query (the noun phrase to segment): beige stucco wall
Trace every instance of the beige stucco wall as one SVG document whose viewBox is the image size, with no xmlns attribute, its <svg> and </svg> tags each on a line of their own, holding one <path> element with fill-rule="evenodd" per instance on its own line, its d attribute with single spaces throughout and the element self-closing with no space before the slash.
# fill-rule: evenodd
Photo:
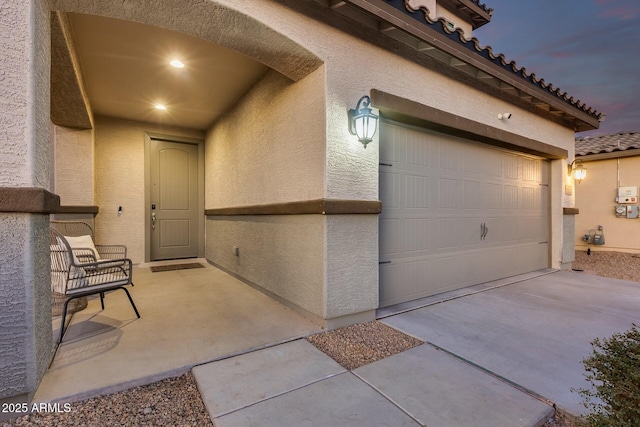
<svg viewBox="0 0 640 427">
<path fill-rule="evenodd" d="M 253 2 L 248 6 L 239 0 L 224 0 L 225 3 L 247 12 L 301 43 L 325 61 L 327 92 L 326 96 L 327 120 L 325 198 L 374 200 L 378 198 L 378 145 L 372 142 L 366 150 L 348 132 L 346 109 L 354 108 L 358 99 L 374 88 L 497 128 L 528 137 L 568 150 L 570 159 L 574 155 L 574 131 L 505 102 L 491 97 L 481 91 L 430 71 L 412 62 L 321 24 L 311 26 L 293 11 L 269 2 Z M 565 160 L 551 161 L 551 205 L 550 267 L 559 268 L 562 261 L 563 207 L 573 207 L 573 196 L 565 195 L 564 185 L 567 181 Z M 510 120 L 498 120 L 498 113 L 512 112 Z M 377 274 L 371 273 L 364 281 L 377 281 Z"/>
<path fill-rule="evenodd" d="M 96 116 L 95 121 L 95 160 L 96 202 L 101 212 L 95 217 L 96 241 L 102 244 L 122 244 L 128 247 L 128 256 L 135 263 L 145 262 L 145 132 L 170 136 L 203 139 L 205 134 L 200 131 Z M 118 206 L 122 206 L 123 212 L 121 216 L 117 216 Z"/>
<path fill-rule="evenodd" d="M 241 101 L 236 108 L 216 123 L 207 134 L 205 146 L 205 167 L 206 209 L 215 208 L 293 202 L 324 198 L 325 191 L 325 75 L 323 66 L 310 75 L 295 83 L 275 71 L 268 73 Z M 325 257 L 326 219 L 320 215 L 209 217 L 206 223 L 206 257 L 211 261 L 289 302 L 320 319 L 326 318 L 325 278 L 326 261 Z M 231 253 L 234 246 L 240 248 L 240 255 L 236 257 Z"/>
<path fill-rule="evenodd" d="M 483 123 L 568 149 L 572 154 L 573 132 L 523 110 L 513 109 L 509 103 L 494 99 L 479 91 L 435 73 L 391 53 L 302 16 L 278 3 L 262 0 L 248 3 L 240 0 L 220 0 L 213 2 L 235 9 L 292 40 L 324 61 L 324 65 L 295 84 L 273 71 L 239 103 L 236 110 L 220 122 L 208 133 L 206 155 L 206 208 L 237 206 L 326 198 L 368 200 L 378 200 L 378 150 L 375 142 L 365 149 L 348 131 L 346 110 L 353 107 L 361 96 L 376 88 Z M 144 206 L 139 200 L 142 169 L 136 159 L 142 154 L 127 146 L 123 168 L 132 168 L 130 176 L 124 180 L 119 172 L 123 166 L 100 160 L 96 167 L 97 200 L 102 212 L 97 219 L 98 235 L 110 228 L 109 238 L 117 239 L 128 237 L 131 255 L 141 260 L 143 251 Z M 352 279 L 357 295 L 377 287 L 377 256 L 367 262 L 368 273 L 349 277 L 337 273 L 340 269 L 325 260 L 325 294 L 330 294 L 333 287 Z M 562 246 L 562 206 L 573 206 L 571 197 L 564 195 L 562 184 L 552 190 L 552 267 L 560 264 Z M 326 233 L 325 242 L 328 253 L 345 252 L 339 240 Z M 108 154 L 111 145 L 96 140 L 96 155 L 108 159 L 120 158 L 114 153 Z M 561 161 L 553 161 L 552 180 L 556 185 L 566 179 Z M 118 133 L 106 137 L 114 141 L 113 150 L 119 151 Z M 514 114 L 510 120 L 497 120 L 497 114 L 506 112 Z M 253 31 L 249 20 L 238 30 Z M 133 197 L 119 191 L 124 187 L 132 188 Z M 116 217 L 117 206 L 124 206 L 124 216 Z M 179 29 L 181 23 L 172 21 L 169 26 Z M 377 239 L 371 239 L 370 246 L 377 249 Z M 370 227 L 363 224 L 360 233 Z M 302 306 L 313 306 L 305 301 Z M 154 9 L 149 14 L 160 13 Z"/>
<path fill-rule="evenodd" d="M 242 11 L 300 43 L 324 61 L 326 138 L 318 137 L 318 143 L 324 146 L 325 165 L 323 198 L 370 200 L 378 200 L 378 145 L 375 141 L 366 149 L 348 132 L 347 109 L 354 108 L 359 98 L 375 88 L 495 127 L 561 147 L 573 154 L 573 131 L 556 124 L 431 71 L 382 49 L 318 23 L 309 26 L 309 20 L 280 5 L 266 1 L 244 2 L 237 0 L 220 0 L 224 4 Z M 318 178 L 318 164 L 311 159 L 322 160 L 316 146 L 307 146 L 317 128 L 298 127 L 306 108 L 291 108 L 285 135 L 300 135 L 294 139 L 306 148 L 304 154 L 298 150 L 293 158 L 285 149 L 286 159 L 294 161 L 286 164 L 264 147 L 276 149 L 287 146 L 284 137 L 275 146 L 270 140 L 282 130 L 282 119 L 276 119 L 272 124 L 277 132 L 266 129 L 266 137 L 260 143 L 263 147 L 255 147 L 251 136 L 264 129 L 265 117 L 271 112 L 259 112 L 266 99 L 275 104 L 272 108 L 280 109 L 286 95 L 273 95 L 273 91 L 285 90 L 289 93 L 296 93 L 300 103 L 305 106 L 321 98 L 320 88 L 313 86 L 320 80 L 318 71 L 295 84 L 277 86 L 272 75 L 243 101 L 238 111 L 252 113 L 237 115 L 258 119 L 246 122 L 249 130 L 234 129 L 233 119 L 218 124 L 218 128 L 210 131 L 207 140 L 207 208 L 311 199 L 319 193 L 318 184 L 300 185 L 299 172 L 312 165 L 306 173 Z M 333 233 L 326 228 L 325 293 L 327 301 L 323 316 L 338 316 L 376 307 L 378 279 L 377 254 L 377 219 L 360 218 L 355 223 L 343 215 L 329 218 L 335 230 L 351 228 L 367 258 L 355 260 L 353 248 L 345 243 L 341 233 Z M 551 266 L 558 268 L 562 261 L 563 206 L 573 206 L 572 197 L 564 195 L 564 161 L 552 161 L 551 180 L 556 187 L 551 191 Z M 263 158 L 274 161 L 246 162 L 252 168 L 249 177 L 236 173 L 246 159 L 256 159 L 264 152 Z M 292 302 L 314 312 L 314 293 L 309 293 L 306 297 Z M 248 184 L 257 176 L 274 186 L 255 181 L 256 190 L 233 184 L 234 178 Z M 217 244 L 214 237 L 208 235 L 208 255 Z M 511 120 L 497 120 L 498 113 L 512 112 Z M 225 163 L 220 156 L 236 159 L 242 163 Z M 342 292 L 349 287 L 354 296 L 345 298 Z M 255 282 L 261 286 L 269 281 L 256 278 Z M 232 189 L 239 189 L 239 194 L 231 194 Z M 347 263 L 358 268 L 343 268 Z M 228 181 L 227 189 L 218 187 Z M 245 219 L 247 227 L 252 227 L 251 221 Z M 251 138 L 237 138 L 244 133 Z M 220 251 L 232 251 L 230 246 Z M 368 302 L 363 306 L 358 298 Z M 287 177 L 293 178 L 282 186 Z M 279 171 L 271 170 L 275 164 Z"/>
<path fill-rule="evenodd" d="M 587 176 L 580 184 L 576 184 L 576 207 L 580 210 L 576 218 L 575 238 L 576 250 L 587 250 L 587 244 L 580 239 L 591 229 L 597 229 L 600 224 L 604 227 L 605 245 L 601 246 L 590 245 L 592 250 L 618 251 L 640 253 L 640 219 L 628 219 L 624 217 L 616 217 L 614 211 L 618 185 L 618 159 L 613 159 L 585 162 L 584 165 L 587 170 Z M 620 158 L 619 165 L 620 186 L 640 186 L 640 156 Z"/>
<path fill-rule="evenodd" d="M 326 318 L 324 290 L 325 265 L 324 261 L 325 217 L 320 215 L 289 215 L 287 216 L 259 216 L 209 217 L 206 226 L 207 233 L 206 237 L 207 245 L 206 258 L 251 282 L 321 319 Z M 235 256 L 232 251 L 234 246 L 239 247 L 239 255 Z"/>
<path fill-rule="evenodd" d="M 269 73 L 244 97 L 236 108 L 217 123 L 207 134 L 205 150 L 205 169 L 206 209 L 212 208 L 277 203 L 324 198 L 325 150 L 325 73 L 322 67 L 302 80 L 295 83 L 275 71 Z"/>
<path fill-rule="evenodd" d="M 83 130 L 58 126 L 53 126 L 54 160 L 54 183 L 53 192 L 59 195 L 63 206 L 82 205 L 87 206 L 94 205 L 94 145 L 92 129 Z"/>
</svg>

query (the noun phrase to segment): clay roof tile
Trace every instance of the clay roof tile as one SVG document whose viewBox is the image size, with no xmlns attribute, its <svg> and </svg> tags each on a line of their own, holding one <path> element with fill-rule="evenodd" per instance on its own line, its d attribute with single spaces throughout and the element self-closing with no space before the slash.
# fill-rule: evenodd
<svg viewBox="0 0 640 427">
<path fill-rule="evenodd" d="M 608 153 L 616 151 L 623 151 L 631 149 L 640 149 L 640 131 L 625 131 L 612 134 L 594 137 L 575 137 L 575 152 L 576 156 L 583 156 L 591 154 Z"/>
</svg>

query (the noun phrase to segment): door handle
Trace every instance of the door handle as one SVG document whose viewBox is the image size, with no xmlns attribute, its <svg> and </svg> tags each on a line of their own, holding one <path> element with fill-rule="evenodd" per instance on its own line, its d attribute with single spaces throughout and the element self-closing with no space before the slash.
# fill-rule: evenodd
<svg viewBox="0 0 640 427">
<path fill-rule="evenodd" d="M 481 240 L 485 240 L 486 236 L 488 232 L 488 226 L 487 228 L 486 223 L 483 222 L 482 224 L 481 222 Z"/>
<path fill-rule="evenodd" d="M 152 230 L 155 230 L 156 216 L 155 212 L 153 212 L 151 216 L 151 222 Z"/>
</svg>

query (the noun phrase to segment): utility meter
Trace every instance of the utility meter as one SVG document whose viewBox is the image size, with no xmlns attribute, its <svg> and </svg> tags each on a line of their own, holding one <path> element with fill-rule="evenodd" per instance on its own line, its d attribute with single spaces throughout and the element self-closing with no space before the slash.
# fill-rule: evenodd
<svg viewBox="0 0 640 427">
<path fill-rule="evenodd" d="M 619 205 L 615 206 L 615 212 L 616 216 L 621 217 L 626 217 L 627 215 L 627 211 L 626 206 L 622 205 Z"/>
<path fill-rule="evenodd" d="M 638 187 L 618 187 L 618 196 L 616 201 L 619 203 L 638 203 Z"/>
</svg>

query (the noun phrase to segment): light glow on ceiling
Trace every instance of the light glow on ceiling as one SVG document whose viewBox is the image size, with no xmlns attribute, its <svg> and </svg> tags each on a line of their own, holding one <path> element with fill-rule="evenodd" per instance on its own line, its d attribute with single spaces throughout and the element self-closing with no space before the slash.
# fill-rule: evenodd
<svg viewBox="0 0 640 427">
<path fill-rule="evenodd" d="M 185 65 L 179 60 L 175 59 L 171 61 L 170 60 L 170 65 L 176 68 L 184 68 Z"/>
<path fill-rule="evenodd" d="M 168 108 L 164 105 L 162 104 L 155 104 L 155 109 L 164 111 L 165 110 Z"/>
</svg>

